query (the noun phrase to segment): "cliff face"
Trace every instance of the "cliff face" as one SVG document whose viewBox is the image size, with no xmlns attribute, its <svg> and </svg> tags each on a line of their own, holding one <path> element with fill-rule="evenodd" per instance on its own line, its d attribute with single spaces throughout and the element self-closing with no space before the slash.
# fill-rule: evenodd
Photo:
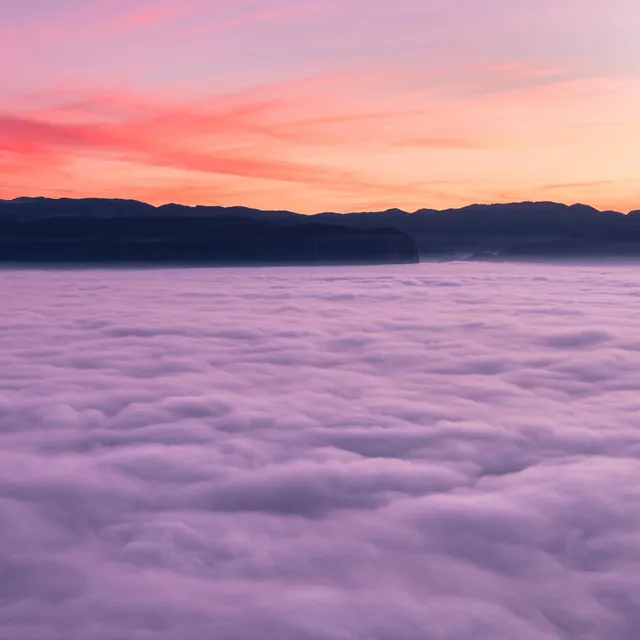
<svg viewBox="0 0 640 640">
<path fill-rule="evenodd" d="M 410 263 L 419 261 L 418 250 L 409 236 L 395 229 L 362 230 L 330 225 L 301 224 L 283 227 L 264 221 L 239 217 L 139 217 L 134 215 L 119 217 L 66 216 L 24 220 L 0 219 L 0 262 L 39 263 L 161 263 L 214 264 L 320 264 L 369 263 Z"/>
</svg>

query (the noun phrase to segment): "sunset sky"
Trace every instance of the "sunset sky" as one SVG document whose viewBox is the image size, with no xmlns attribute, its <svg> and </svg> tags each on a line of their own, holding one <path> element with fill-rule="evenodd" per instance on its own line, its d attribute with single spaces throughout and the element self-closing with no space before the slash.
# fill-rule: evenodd
<svg viewBox="0 0 640 640">
<path fill-rule="evenodd" d="M 128 197 L 156 203 L 235 204 L 310 212 L 459 206 L 473 202 L 553 200 L 627 211 L 640 206 L 640 11 L 634 0 L 39 0 L 0 0 L 0 198 L 25 195 Z"/>
</svg>

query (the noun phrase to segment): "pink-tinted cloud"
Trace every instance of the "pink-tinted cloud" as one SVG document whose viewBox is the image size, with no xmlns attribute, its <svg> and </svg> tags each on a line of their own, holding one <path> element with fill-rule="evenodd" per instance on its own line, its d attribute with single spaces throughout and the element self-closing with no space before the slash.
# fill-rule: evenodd
<svg viewBox="0 0 640 640">
<path fill-rule="evenodd" d="M 431 264 L 364 268 L 75 271 L 0 271 L 0 531 L 0 637 L 39 640 L 139 638 L 207 640 L 328 640 L 421 640 L 442 637 L 452 640 L 634 640 L 640 624 L 636 595 L 640 590 L 640 431 L 638 425 L 640 362 L 638 278 L 636 268 Z"/>
<path fill-rule="evenodd" d="M 595 186 L 586 193 L 594 206 L 636 209 L 632 155 L 639 135 L 640 74 L 621 53 L 630 40 L 625 24 L 631 8 L 625 0 L 616 0 L 606 13 L 590 0 L 578 7 L 570 1 L 532 3 L 491 0 L 481 6 L 469 0 L 451 2 L 347 2 L 187 1 L 106 0 L 77 4 L 71 0 L 42 5 L 40 12 L 0 0 L 6 15 L 0 47 L 7 67 L 0 93 L 4 178 L 0 194 L 71 192 L 146 193 L 156 203 L 166 193 L 210 199 L 240 198 L 255 205 L 293 207 L 306 211 L 394 205 L 410 208 L 450 205 L 472 200 L 533 199 L 544 193 L 541 184 L 569 185 L 556 191 L 558 200 L 569 201 L 585 197 L 584 182 Z M 597 58 L 590 55 L 589 38 L 602 44 Z M 616 27 L 618 39 L 603 38 L 602 29 Z"/>
<path fill-rule="evenodd" d="M 448 138 L 435 136 L 431 137 L 419 137 L 403 139 L 393 143 L 399 147 L 427 147 L 447 149 L 474 149 L 483 147 L 480 143 L 471 140 L 460 138 Z"/>
</svg>

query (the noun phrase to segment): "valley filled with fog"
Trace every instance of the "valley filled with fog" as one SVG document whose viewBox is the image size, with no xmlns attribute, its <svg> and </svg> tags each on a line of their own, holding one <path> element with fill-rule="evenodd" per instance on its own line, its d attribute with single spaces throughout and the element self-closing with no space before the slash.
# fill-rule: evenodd
<svg viewBox="0 0 640 640">
<path fill-rule="evenodd" d="M 13 640 L 114 639 L 272 640 L 635 640 L 640 635 L 640 279 L 635 266 L 568 266 L 450 263 L 370 267 L 163 269 L 0 270 L 0 637 Z"/>
</svg>

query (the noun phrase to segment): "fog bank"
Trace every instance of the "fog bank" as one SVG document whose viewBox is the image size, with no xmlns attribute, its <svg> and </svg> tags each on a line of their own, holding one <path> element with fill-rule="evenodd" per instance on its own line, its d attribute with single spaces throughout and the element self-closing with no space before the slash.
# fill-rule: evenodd
<svg viewBox="0 0 640 640">
<path fill-rule="evenodd" d="M 368 268 L 0 271 L 0 637 L 15 640 L 210 640 L 636 640 L 640 634 L 640 315 L 640 280 L 634 267 L 563 267 L 450 263 Z"/>
</svg>

